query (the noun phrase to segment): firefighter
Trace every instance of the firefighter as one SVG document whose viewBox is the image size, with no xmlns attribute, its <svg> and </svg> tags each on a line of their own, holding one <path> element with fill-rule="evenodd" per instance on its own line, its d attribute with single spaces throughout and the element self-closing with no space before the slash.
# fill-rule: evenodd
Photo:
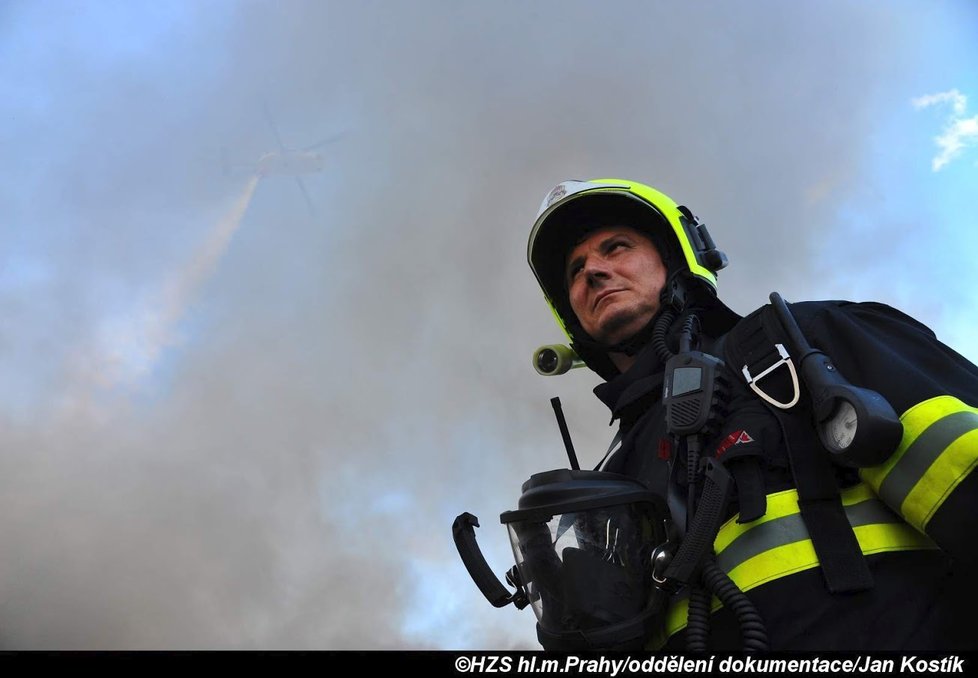
<svg viewBox="0 0 978 678">
<path fill-rule="evenodd" d="M 753 603 L 766 625 L 771 650 L 958 650 L 978 647 L 967 619 L 978 598 L 968 569 L 978 561 L 978 545 L 970 537 L 970 518 L 978 507 L 978 475 L 971 472 L 978 458 L 978 368 L 938 340 L 926 326 L 885 304 L 834 301 L 770 304 L 742 319 L 717 298 L 717 273 L 728 261 L 690 210 L 649 186 L 621 179 L 561 182 L 544 199 L 529 238 L 527 260 L 576 356 L 605 381 L 593 389 L 618 424 L 618 436 L 598 468 L 633 477 L 664 498 L 681 535 L 692 524 L 705 487 L 697 457 L 714 460 L 730 474 L 734 488 L 724 522 L 713 538 L 714 563 Z M 709 649 L 739 649 L 742 631 L 733 611 L 702 595 L 696 581 L 673 590 L 663 629 L 649 637 L 647 647 L 696 648 L 686 636 L 708 637 Z M 676 435 L 668 400 L 679 392 L 677 377 L 665 369 L 673 356 L 712 356 L 719 376 L 708 422 L 695 436 Z M 816 370 L 895 413 L 889 427 L 877 429 L 871 411 L 831 397 L 827 406 L 812 383 Z M 708 629 L 689 613 L 692 606 L 708 606 Z"/>
</svg>

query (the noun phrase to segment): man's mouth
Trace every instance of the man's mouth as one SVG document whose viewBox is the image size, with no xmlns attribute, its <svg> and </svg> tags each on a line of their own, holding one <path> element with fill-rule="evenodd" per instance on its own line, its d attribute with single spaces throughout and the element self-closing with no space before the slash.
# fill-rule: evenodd
<svg viewBox="0 0 978 678">
<path fill-rule="evenodd" d="M 624 291 L 623 289 L 615 289 L 611 290 L 603 291 L 595 298 L 594 306 L 595 310 L 601 302 L 606 298 L 616 293 Z"/>
</svg>

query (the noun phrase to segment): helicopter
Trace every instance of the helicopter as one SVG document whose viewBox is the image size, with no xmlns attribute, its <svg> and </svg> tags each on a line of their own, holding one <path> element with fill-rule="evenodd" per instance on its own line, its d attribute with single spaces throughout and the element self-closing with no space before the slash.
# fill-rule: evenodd
<svg viewBox="0 0 978 678">
<path fill-rule="evenodd" d="M 225 174 L 230 174 L 239 169 L 245 170 L 262 178 L 272 175 L 293 176 L 310 209 L 315 213 L 315 207 L 303 181 L 302 176 L 323 171 L 325 167 L 323 156 L 316 150 L 338 140 L 344 133 L 337 134 L 306 147 L 300 148 L 292 148 L 285 146 L 266 104 L 262 106 L 264 115 L 274 137 L 279 149 L 263 153 L 255 163 L 230 163 L 226 149 L 222 149 L 222 162 Z"/>
</svg>

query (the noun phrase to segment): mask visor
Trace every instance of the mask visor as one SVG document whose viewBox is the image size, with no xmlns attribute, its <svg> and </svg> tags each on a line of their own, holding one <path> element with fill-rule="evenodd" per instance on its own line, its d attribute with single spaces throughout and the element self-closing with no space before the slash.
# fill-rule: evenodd
<svg viewBox="0 0 978 678">
<path fill-rule="evenodd" d="M 531 519 L 506 523 L 516 561 L 532 607 L 542 627 L 553 634 L 596 629 L 632 619 L 646 609 L 655 591 L 652 576 L 651 553 L 664 539 L 661 517 L 652 504 L 640 502 L 623 504 L 553 515 L 549 520 Z"/>
</svg>

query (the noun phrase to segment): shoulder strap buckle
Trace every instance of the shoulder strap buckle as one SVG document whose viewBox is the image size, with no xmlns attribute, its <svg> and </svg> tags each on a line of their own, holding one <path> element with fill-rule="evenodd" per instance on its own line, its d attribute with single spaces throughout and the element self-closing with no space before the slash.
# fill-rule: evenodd
<svg viewBox="0 0 978 678">
<path fill-rule="evenodd" d="M 779 360 L 756 376 L 751 375 L 747 364 L 743 365 L 742 372 L 748 385 L 758 396 L 771 405 L 786 410 L 796 405 L 800 397 L 800 391 L 797 373 L 793 363 L 786 349 L 783 344 L 777 343 L 775 348 L 780 356 Z M 793 396 L 789 403 L 777 401 L 759 388 L 756 383 L 782 365 L 786 365 L 789 371 L 792 380 Z"/>
</svg>

